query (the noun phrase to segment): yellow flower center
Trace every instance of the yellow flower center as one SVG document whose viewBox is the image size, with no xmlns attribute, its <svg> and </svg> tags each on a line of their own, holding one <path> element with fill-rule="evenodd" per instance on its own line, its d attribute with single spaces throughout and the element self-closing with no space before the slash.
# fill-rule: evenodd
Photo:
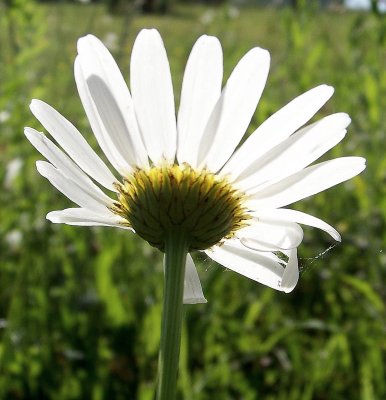
<svg viewBox="0 0 386 400">
<path fill-rule="evenodd" d="M 119 192 L 113 211 L 125 219 L 130 227 L 134 229 L 136 233 L 155 247 L 163 251 L 166 232 L 177 229 L 184 232 L 187 236 L 189 241 L 189 250 L 204 250 L 218 243 L 223 239 L 232 237 L 237 230 L 246 225 L 247 221 L 250 217 L 244 205 L 245 195 L 232 187 L 225 178 L 220 177 L 206 170 L 196 170 L 186 164 L 182 165 L 175 164 L 158 167 L 153 167 L 148 170 L 137 170 L 131 175 L 123 179 L 123 183 L 118 183 L 117 188 Z"/>
</svg>

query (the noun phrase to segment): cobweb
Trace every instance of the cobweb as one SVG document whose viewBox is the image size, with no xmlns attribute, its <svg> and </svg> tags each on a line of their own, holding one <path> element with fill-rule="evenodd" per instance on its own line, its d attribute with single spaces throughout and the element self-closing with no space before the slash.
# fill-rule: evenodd
<svg viewBox="0 0 386 400">
<path fill-rule="evenodd" d="M 332 249 L 341 244 L 341 242 L 336 241 L 326 249 L 321 252 L 315 256 L 312 257 L 302 258 L 299 259 L 299 272 L 303 274 L 310 269 L 312 265 L 315 261 L 325 257 L 327 253 L 329 253 Z"/>
<path fill-rule="evenodd" d="M 316 255 L 312 257 L 299 257 L 298 264 L 299 262 L 299 271 L 302 275 L 307 271 L 313 267 L 314 262 L 320 259 L 325 258 L 328 253 L 337 246 L 341 244 L 341 242 L 336 241 L 327 248 Z M 198 253 L 198 258 L 201 264 L 205 268 L 205 272 L 207 272 L 217 264 L 207 256 L 203 256 L 201 253 Z M 278 252 L 274 252 L 283 262 L 283 266 L 287 260 L 288 262 L 288 257 L 282 253 Z M 224 272 L 231 272 L 233 271 L 225 267 Z"/>
</svg>

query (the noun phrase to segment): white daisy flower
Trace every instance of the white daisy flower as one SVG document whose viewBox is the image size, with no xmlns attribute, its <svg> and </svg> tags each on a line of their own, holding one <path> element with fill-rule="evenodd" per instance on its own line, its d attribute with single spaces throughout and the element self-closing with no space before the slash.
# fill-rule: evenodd
<svg viewBox="0 0 386 400">
<path fill-rule="evenodd" d="M 46 103 L 34 99 L 30 105 L 33 113 L 59 145 L 61 149 L 44 135 L 31 128 L 25 128 L 26 137 L 48 161 L 37 161 L 37 170 L 79 207 L 50 212 L 46 217 L 54 223 L 87 226 L 112 226 L 131 230 L 163 252 L 168 231 L 178 228 L 188 237 L 188 251 L 204 251 L 208 256 L 225 267 L 279 291 L 291 292 L 299 280 L 297 249 L 303 238 L 302 224 L 322 229 L 339 241 L 341 236 L 334 228 L 318 218 L 284 207 L 354 177 L 365 168 L 365 159 L 358 157 L 343 157 L 309 166 L 343 139 L 350 121 L 348 114 L 336 113 L 303 127 L 333 94 L 333 88 L 326 85 L 317 86 L 296 98 L 266 120 L 236 149 L 245 134 L 265 85 L 269 71 L 270 57 L 266 50 L 256 47 L 249 51 L 238 63 L 222 90 L 223 70 L 222 48 L 217 38 L 204 35 L 197 40 L 191 52 L 184 74 L 180 105 L 176 119 L 171 73 L 164 45 L 158 32 L 153 29 L 140 31 L 132 51 L 130 69 L 130 92 L 119 69 L 110 53 L 96 37 L 89 35 L 78 40 L 78 55 L 75 62 L 75 78 L 81 100 L 98 143 L 115 172 L 111 171 L 71 123 Z M 188 256 L 186 265 L 184 303 L 206 302 L 192 257 Z"/>
</svg>

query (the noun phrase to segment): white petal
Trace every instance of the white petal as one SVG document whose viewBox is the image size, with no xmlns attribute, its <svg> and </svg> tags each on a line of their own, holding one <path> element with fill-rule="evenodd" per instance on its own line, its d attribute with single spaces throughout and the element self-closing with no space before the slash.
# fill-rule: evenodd
<svg viewBox="0 0 386 400">
<path fill-rule="evenodd" d="M 294 275 L 294 261 L 292 257 L 291 269 L 286 274 L 286 285 L 282 286 L 282 280 L 288 266 L 285 268 L 273 258 L 268 255 L 271 253 L 264 253 L 251 250 L 245 247 L 236 240 L 228 240 L 223 244 L 206 251 L 206 254 L 214 260 L 225 267 L 230 269 L 253 280 L 280 291 L 290 291 L 290 286 L 288 286 L 288 276 L 292 278 Z M 295 282 L 294 278 L 291 283 Z"/>
<path fill-rule="evenodd" d="M 105 213 L 107 208 L 110 204 L 104 203 L 96 199 L 84 190 L 82 186 L 82 182 L 74 182 L 66 177 L 50 163 L 42 161 L 38 161 L 35 163 L 40 174 L 48 179 L 52 185 L 56 187 L 61 192 L 72 201 L 80 206 L 97 212 L 98 213 Z"/>
<path fill-rule="evenodd" d="M 342 140 L 346 133 L 346 128 L 349 124 L 351 120 L 347 114 L 341 113 L 328 116 L 319 121 L 300 130 L 279 144 L 262 156 L 249 166 L 237 180 L 237 186 L 245 190 L 259 185 L 274 179 L 282 179 L 299 171 L 309 165 Z"/>
<path fill-rule="evenodd" d="M 125 220 L 109 212 L 101 214 L 97 213 L 93 210 L 82 208 L 69 208 L 63 210 L 57 211 L 53 211 L 47 214 L 46 218 L 54 223 L 62 223 L 70 225 L 83 226 L 109 226 L 116 227 L 124 229 L 131 229 L 123 225 Z"/>
<path fill-rule="evenodd" d="M 261 156 L 290 136 L 294 132 L 306 123 L 327 101 L 332 96 L 334 89 L 326 85 L 321 85 L 297 97 L 270 117 L 252 133 L 244 143 L 235 153 L 223 169 L 221 173 L 229 175 L 234 179 L 238 177 L 252 164 Z"/>
<path fill-rule="evenodd" d="M 108 205 L 112 203 L 112 200 L 97 187 L 78 166 L 47 138 L 41 133 L 31 128 L 25 128 L 25 135 L 34 147 L 45 157 L 65 176 L 69 179 L 79 184 L 83 189 L 86 192 L 98 202 Z"/>
<path fill-rule="evenodd" d="M 199 150 L 199 164 L 214 172 L 218 171 L 230 157 L 246 131 L 257 106 L 266 82 L 269 70 L 270 56 L 268 51 L 260 48 L 254 48 L 247 53 L 239 62 L 232 73 L 218 101 L 208 122 Z"/>
<path fill-rule="evenodd" d="M 189 253 L 187 256 L 186 263 L 185 278 L 184 285 L 183 304 L 193 304 L 206 303 L 207 301 L 204 296 L 201 285 L 199 277 L 194 263 Z"/>
<path fill-rule="evenodd" d="M 105 164 L 94 151 L 76 128 L 66 119 L 54 109 L 50 106 L 42 101 L 38 100 L 32 100 L 30 107 L 31 111 L 52 136 L 74 161 L 89 175 L 104 187 L 113 191 L 116 191 L 113 185 L 116 179 Z"/>
<path fill-rule="evenodd" d="M 253 188 L 249 194 L 252 195 L 247 205 L 251 209 L 257 210 L 260 208 L 277 208 L 285 206 L 312 195 L 316 194 L 355 176 L 365 169 L 365 159 L 360 157 L 343 157 L 314 165 L 303 170 L 273 184 L 253 193 Z"/>
<path fill-rule="evenodd" d="M 197 161 L 199 145 L 210 115 L 221 93 L 221 88 L 223 72 L 223 61 L 221 44 L 217 38 L 204 35 L 199 38 L 193 47 L 186 66 L 183 80 L 180 104 L 178 116 L 178 142 L 177 157 L 180 164 L 187 161 L 193 168 L 197 168 Z"/>
<path fill-rule="evenodd" d="M 135 114 L 133 102 L 127 85 L 114 59 L 110 53 L 100 40 L 90 34 L 78 40 L 78 46 L 79 62 L 86 80 L 92 76 L 98 77 L 110 93 L 108 99 L 98 97 L 100 96 L 104 97 L 105 91 L 101 91 L 101 85 L 98 86 L 99 91 L 94 88 L 90 91 L 94 102 L 97 106 L 100 116 L 100 122 L 104 124 L 100 128 L 103 134 L 109 136 L 115 147 L 116 152 L 120 153 L 124 160 L 134 160 L 134 165 L 143 168 L 148 166 L 148 160 L 147 155 L 139 129 Z M 111 118 L 106 118 L 109 112 L 114 112 L 114 117 L 119 116 L 119 120 L 115 124 L 111 125 Z"/>
<path fill-rule="evenodd" d="M 299 246 L 303 238 L 303 230 L 299 225 L 293 222 L 281 221 L 267 218 L 263 219 L 259 213 L 259 219 L 250 226 L 240 229 L 236 234 L 243 245 L 253 250 L 262 251 L 279 251 L 291 249 Z"/>
<path fill-rule="evenodd" d="M 100 147 L 113 167 L 123 176 L 127 175 L 131 171 L 131 167 L 124 158 L 113 139 L 106 130 L 96 108 L 91 96 L 87 81 L 87 76 L 82 69 L 80 58 L 79 56 L 75 59 L 74 68 L 75 79 L 79 95 L 91 126 Z"/>
<path fill-rule="evenodd" d="M 149 156 L 156 165 L 165 161 L 174 162 L 176 151 L 176 143 L 177 137 L 173 89 L 169 65 L 165 48 L 161 37 L 155 29 L 145 29 L 138 34 L 133 47 L 130 66 L 130 78 L 132 94 L 136 113 L 144 142 Z"/>
<path fill-rule="evenodd" d="M 144 167 L 149 165 L 145 151 L 137 151 L 138 143 L 135 143 L 130 135 L 129 130 L 124 117 L 112 93 L 103 80 L 101 80 L 98 76 L 92 75 L 87 80 L 87 82 L 91 96 L 103 124 L 105 131 L 110 133 L 110 136 L 114 138 L 114 142 L 124 156 L 127 163 L 134 169 L 137 167 Z"/>
<path fill-rule="evenodd" d="M 291 292 L 295 287 L 299 279 L 299 272 L 297 254 L 297 249 L 295 248 L 287 252 L 288 260 L 282 279 L 280 284 L 281 290 L 287 293 Z"/>
<path fill-rule="evenodd" d="M 275 209 L 271 210 L 259 211 L 253 214 L 258 218 L 293 222 L 318 228 L 328 233 L 331 237 L 337 241 L 341 242 L 341 237 L 337 230 L 330 225 L 320 219 L 305 213 L 299 211 L 288 209 Z"/>
</svg>

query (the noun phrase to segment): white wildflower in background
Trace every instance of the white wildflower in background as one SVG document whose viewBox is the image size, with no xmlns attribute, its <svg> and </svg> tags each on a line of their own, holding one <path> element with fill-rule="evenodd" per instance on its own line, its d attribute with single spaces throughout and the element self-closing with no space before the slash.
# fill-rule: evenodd
<svg viewBox="0 0 386 400">
<path fill-rule="evenodd" d="M 343 157 L 309 166 L 344 138 L 350 117 L 343 113 L 334 114 L 303 127 L 333 94 L 333 88 L 322 84 L 296 98 L 266 120 L 236 149 L 248 127 L 267 80 L 270 60 L 269 52 L 260 48 L 253 48 L 240 60 L 222 90 L 223 64 L 221 45 L 215 37 L 201 36 L 193 48 L 186 66 L 177 121 L 169 63 L 161 37 L 156 30 L 142 30 L 136 39 L 131 56 L 130 75 L 131 94 L 111 54 L 98 39 L 90 35 L 80 38 L 75 66 L 75 77 L 81 100 L 98 143 L 113 168 L 114 172 L 101 160 L 74 126 L 50 106 L 39 100 L 32 100 L 31 110 L 62 149 L 44 135 L 31 128 L 25 130 L 26 137 L 48 161 L 37 161 L 38 171 L 79 207 L 50 212 L 46 217 L 53 222 L 84 226 L 101 225 L 130 229 L 163 252 L 166 233 L 178 228 L 188 237 L 189 251 L 200 250 L 223 266 L 277 290 L 291 292 L 298 280 L 297 248 L 303 240 L 303 231 L 299 224 L 309 225 L 324 230 L 336 240 L 340 240 L 339 232 L 318 218 L 285 207 L 297 201 L 327 189 L 359 174 L 365 167 L 365 159 L 357 157 Z M 201 287 L 192 258 L 187 256 L 184 301 L 190 303 L 205 302 Z"/>
<path fill-rule="evenodd" d="M 0 113 L 0 124 L 2 124 L 8 121 L 11 115 L 9 111 L 5 110 L 1 110 Z"/>
<path fill-rule="evenodd" d="M 108 32 L 104 37 L 103 41 L 106 47 L 111 51 L 116 51 L 118 48 L 118 35 L 114 32 Z"/>
<path fill-rule="evenodd" d="M 214 10 L 210 9 L 208 10 L 207 10 L 201 15 L 200 20 L 201 23 L 206 26 L 211 24 L 214 20 L 216 16 L 216 14 Z"/>
<path fill-rule="evenodd" d="M 239 8 L 238 8 L 234 6 L 230 6 L 227 10 L 227 14 L 230 19 L 236 19 L 240 16 L 240 12 Z"/>
<path fill-rule="evenodd" d="M 13 159 L 6 165 L 5 175 L 3 184 L 6 189 L 10 189 L 13 185 L 18 176 L 19 176 L 23 166 L 23 159 L 19 157 L 17 157 Z"/>
<path fill-rule="evenodd" d="M 20 250 L 23 239 L 23 234 L 21 230 L 17 229 L 14 229 L 5 234 L 5 242 L 9 248 L 13 251 L 17 251 Z"/>
</svg>

